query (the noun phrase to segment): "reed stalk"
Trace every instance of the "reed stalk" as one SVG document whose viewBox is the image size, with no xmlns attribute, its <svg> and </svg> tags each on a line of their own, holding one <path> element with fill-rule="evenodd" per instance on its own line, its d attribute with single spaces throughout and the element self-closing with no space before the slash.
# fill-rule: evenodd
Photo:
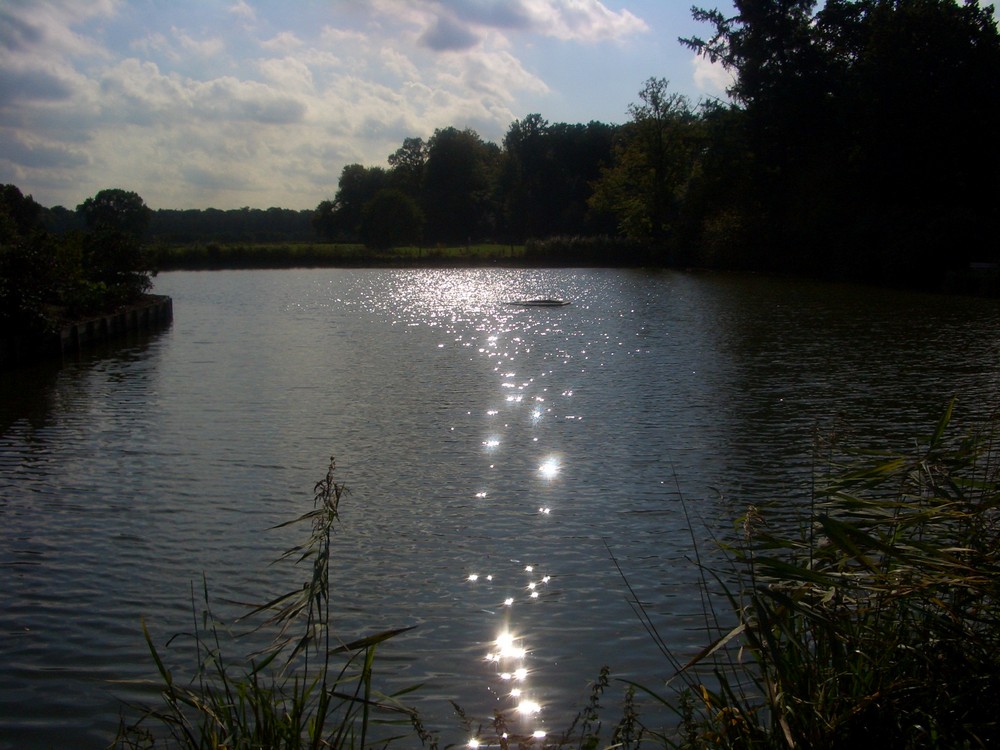
<svg viewBox="0 0 1000 750">
<path fill-rule="evenodd" d="M 927 440 L 908 451 L 851 451 L 817 487 L 808 526 L 796 531 L 756 507 L 742 519 L 743 539 L 728 548 L 738 586 L 714 572 L 738 620 L 683 666 L 674 658 L 673 694 L 645 690 L 646 694 L 677 711 L 679 723 L 674 732 L 651 731 L 646 735 L 669 747 L 776 748 L 840 748 L 855 745 L 888 748 L 981 748 L 1000 741 L 1000 731 L 994 706 L 1000 691 L 1000 492 L 992 433 L 970 437 L 951 437 L 952 404 Z"/>
<path fill-rule="evenodd" d="M 326 476 L 314 486 L 313 509 L 276 528 L 305 524 L 311 529 L 305 541 L 285 551 L 278 561 L 290 561 L 299 566 L 308 565 L 309 574 L 303 585 L 252 608 L 241 620 L 264 619 L 255 628 L 274 633 L 268 646 L 234 663 L 223 652 L 224 628 L 213 617 L 207 583 L 202 586 L 203 607 L 201 621 L 193 604 L 194 629 L 190 639 L 195 667 L 195 678 L 183 684 L 175 679 L 144 621 L 143 634 L 159 676 L 161 705 L 135 707 L 139 717 L 133 722 L 122 720 L 115 746 L 121 748 L 176 748 L 180 750 L 303 749 L 332 748 L 342 750 L 388 745 L 394 738 L 383 731 L 376 742 L 371 735 L 372 726 L 402 723 L 410 728 L 402 734 L 412 741 L 433 745 L 437 740 L 424 729 L 416 712 L 399 702 L 400 695 L 382 695 L 374 686 L 374 669 L 377 647 L 409 628 L 380 631 L 343 644 L 332 631 L 330 615 L 330 541 L 339 517 L 339 503 L 346 488 L 334 480 L 335 462 L 331 459 Z"/>
</svg>

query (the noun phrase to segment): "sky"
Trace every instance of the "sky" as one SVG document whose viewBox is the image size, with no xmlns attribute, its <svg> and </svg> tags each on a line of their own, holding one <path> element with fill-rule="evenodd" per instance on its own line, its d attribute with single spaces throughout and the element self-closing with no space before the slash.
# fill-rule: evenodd
<svg viewBox="0 0 1000 750">
<path fill-rule="evenodd" d="M 644 82 L 651 77 L 668 78 L 671 89 L 697 101 L 726 95 L 727 75 L 677 42 L 679 37 L 709 34 L 709 27 L 692 21 L 689 0 L 95 0 L 0 0 L 0 184 L 13 184 L 42 205 L 74 207 L 104 188 L 136 191 L 151 208 L 311 208 L 334 195 L 345 164 L 382 165 L 407 137 L 429 138 L 440 127 L 470 128 L 499 145 L 512 122 L 534 112 L 553 123 L 625 122 Z M 730 2 L 700 3 L 730 13 Z"/>
</svg>

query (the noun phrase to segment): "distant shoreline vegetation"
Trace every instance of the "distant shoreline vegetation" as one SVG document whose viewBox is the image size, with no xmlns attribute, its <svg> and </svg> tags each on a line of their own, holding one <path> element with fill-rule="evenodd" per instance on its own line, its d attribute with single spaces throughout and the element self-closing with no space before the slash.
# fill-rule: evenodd
<svg viewBox="0 0 1000 750">
<path fill-rule="evenodd" d="M 680 42 L 734 74 L 730 103 L 710 100 L 694 105 L 658 77 L 645 81 L 624 125 L 551 123 L 535 112 L 513 122 L 498 145 L 469 128 L 439 127 L 429 138 L 409 137 L 380 166 L 346 165 L 331 196 L 312 209 L 149 210 L 137 194 L 118 189 L 104 190 L 74 209 L 43 208 L 13 185 L 4 186 L 0 208 L 0 333 L 50 327 L 54 318 L 121 305 L 149 288 L 155 268 L 269 268 L 294 266 L 554 265 L 683 267 L 788 275 L 935 291 L 1000 295 L 1000 250 L 995 236 L 1000 220 L 1000 151 L 979 135 L 1000 132 L 1000 37 L 992 9 L 953 0 L 873 0 L 767 3 L 745 1 L 734 16 L 696 8 L 693 16 L 709 26 L 709 35 Z"/>
<path fill-rule="evenodd" d="M 555 237 L 544 240 L 530 240 L 524 244 L 472 243 L 464 245 L 427 247 L 412 245 L 381 249 L 370 248 L 360 243 L 311 242 L 307 243 L 198 243 L 183 245 L 158 245 L 150 250 L 149 257 L 159 271 L 186 270 L 268 269 L 324 267 L 480 267 L 485 265 L 515 267 L 556 267 L 572 265 L 588 266 L 629 267 L 653 265 L 661 259 L 650 244 L 619 238 L 597 237 Z"/>
</svg>

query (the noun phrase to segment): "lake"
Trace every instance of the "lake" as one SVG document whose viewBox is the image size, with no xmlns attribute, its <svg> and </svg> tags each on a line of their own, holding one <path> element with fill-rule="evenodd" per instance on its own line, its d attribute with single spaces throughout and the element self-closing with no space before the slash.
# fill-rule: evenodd
<svg viewBox="0 0 1000 750">
<path fill-rule="evenodd" d="M 313 487 L 335 455 L 338 480 L 347 485 L 331 566 L 335 629 L 347 639 L 378 629 L 416 626 L 381 649 L 376 675 L 387 690 L 425 682 L 412 701 L 447 738 L 461 737 L 447 699 L 455 699 L 477 720 L 529 699 L 542 708 L 522 719 L 526 729 L 560 730 L 581 706 L 600 667 L 657 688 L 670 669 L 636 618 L 618 564 L 671 648 L 690 657 L 705 641 L 693 554 L 714 557 L 714 537 L 725 536 L 750 503 L 790 512 L 806 503 L 819 440 L 836 432 L 873 447 L 902 447 L 928 434 L 953 395 L 960 427 L 972 428 L 992 416 L 1000 389 L 1000 306 L 997 302 L 747 276 L 625 270 L 324 270 L 161 273 L 154 290 L 174 298 L 172 327 L 67 361 L 0 375 L 0 748 L 105 747 L 115 734 L 122 700 L 148 700 L 154 694 L 133 682 L 156 675 L 140 631 L 143 617 L 168 659 L 184 665 L 186 651 L 169 636 L 190 629 L 204 575 L 219 617 L 227 619 L 305 579 L 305 572 L 270 564 L 306 530 L 272 527 L 311 509 Z M 524 651 L 522 680 L 487 658 L 505 630 Z M 506 305 L 526 297 L 564 297 L 573 303 L 557 309 Z"/>
</svg>

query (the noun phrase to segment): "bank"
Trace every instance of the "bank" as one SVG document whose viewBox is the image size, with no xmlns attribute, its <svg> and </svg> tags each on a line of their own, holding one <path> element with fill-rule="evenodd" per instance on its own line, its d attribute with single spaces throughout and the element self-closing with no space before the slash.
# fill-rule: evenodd
<svg viewBox="0 0 1000 750">
<path fill-rule="evenodd" d="M 123 338 L 136 333 L 158 330 L 169 325 L 173 318 L 172 298 L 162 295 L 145 294 L 136 302 L 107 313 L 71 321 L 63 321 L 52 331 L 39 335 L 0 338 L 0 370 L 10 369 L 41 360 L 75 356 L 90 347 Z"/>
</svg>

